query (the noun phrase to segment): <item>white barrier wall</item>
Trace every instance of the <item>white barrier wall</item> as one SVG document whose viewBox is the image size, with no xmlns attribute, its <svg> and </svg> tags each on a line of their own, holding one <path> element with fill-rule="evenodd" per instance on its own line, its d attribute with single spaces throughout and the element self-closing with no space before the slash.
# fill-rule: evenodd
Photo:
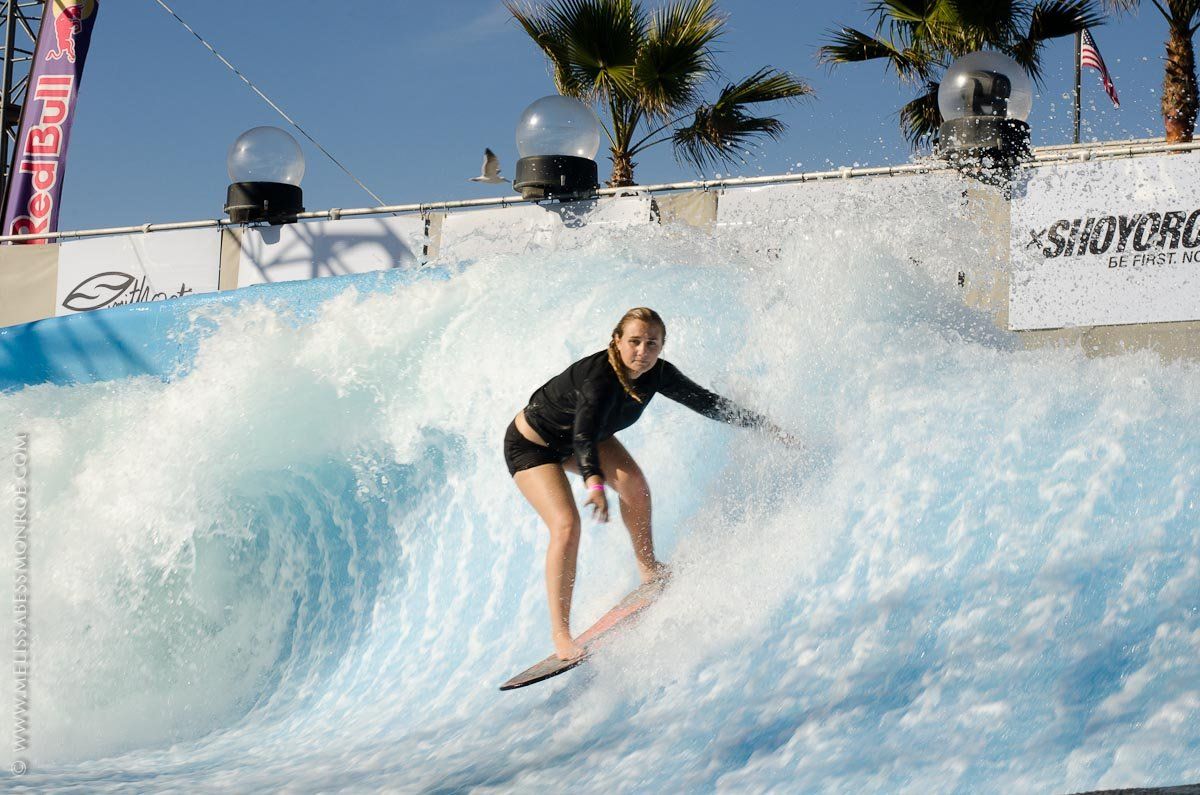
<svg viewBox="0 0 1200 795">
<path fill-rule="evenodd" d="M 426 242 L 424 218 L 409 215 L 396 217 L 388 216 L 298 223 L 278 226 L 248 228 L 242 233 L 240 261 L 237 286 L 342 275 L 416 266 L 421 260 Z"/>
<path fill-rule="evenodd" d="M 808 216 L 818 216 L 848 225 L 860 226 L 866 210 L 881 220 L 908 218 L 909 225 L 924 228 L 938 218 L 913 217 L 914 207 L 935 206 L 947 209 L 946 217 L 951 216 L 964 190 L 973 184 L 954 172 L 941 171 L 933 173 L 846 179 L 837 178 L 751 187 L 728 188 L 721 193 L 717 222 L 719 226 L 758 226 L 768 224 L 804 222 Z"/>
<path fill-rule="evenodd" d="M 1018 192 L 1012 200 L 1010 327 L 1016 330 L 1200 320 L 1200 195 L 1200 155 L 1191 153 L 1057 165 L 1033 170 L 1023 192 Z"/>
<path fill-rule="evenodd" d="M 1007 212 L 994 189 L 985 189 L 953 172 L 941 172 L 873 178 L 838 179 L 731 189 L 720 194 L 716 228 L 769 260 L 804 255 L 804 251 L 784 251 L 785 245 L 836 252 L 855 246 L 869 246 L 880 254 L 913 262 L 942 283 L 975 287 L 1004 270 L 1007 251 Z M 964 262 L 961 252 L 964 240 L 975 244 L 978 255 Z"/>
<path fill-rule="evenodd" d="M 542 249 L 563 249 L 572 247 L 581 236 L 573 232 L 582 228 L 618 228 L 645 225 L 651 222 L 651 199 L 647 196 L 632 196 L 559 204 L 535 205 L 522 204 L 504 208 L 449 213 L 442 223 L 439 257 L 444 261 L 462 262 L 495 255 L 519 255 Z"/>
</svg>

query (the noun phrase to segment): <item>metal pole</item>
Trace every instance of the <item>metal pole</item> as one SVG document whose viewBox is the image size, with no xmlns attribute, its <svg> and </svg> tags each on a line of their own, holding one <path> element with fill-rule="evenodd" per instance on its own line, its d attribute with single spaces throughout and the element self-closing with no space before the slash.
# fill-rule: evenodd
<svg viewBox="0 0 1200 795">
<path fill-rule="evenodd" d="M 1075 35 L 1075 143 L 1079 144 L 1079 107 L 1080 87 L 1084 78 L 1084 65 L 1080 59 L 1084 45 L 1084 32 L 1076 30 Z"/>
<path fill-rule="evenodd" d="M 5 5 L 5 39 L 3 65 L 3 74 L 0 80 L 0 140 L 0 200 L 0 212 L 2 212 L 4 201 L 2 197 L 6 195 L 11 168 L 9 153 L 8 119 L 10 104 L 10 94 L 12 85 L 13 53 L 15 42 L 15 11 L 14 6 L 17 0 L 6 0 Z"/>
</svg>

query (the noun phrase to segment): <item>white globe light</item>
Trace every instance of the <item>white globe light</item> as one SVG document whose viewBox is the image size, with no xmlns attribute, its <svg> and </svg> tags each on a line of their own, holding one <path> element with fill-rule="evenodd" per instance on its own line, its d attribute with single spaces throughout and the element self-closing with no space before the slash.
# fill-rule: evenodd
<svg viewBox="0 0 1200 795">
<path fill-rule="evenodd" d="M 516 135 L 517 148 L 521 157 L 564 155 L 594 159 L 600 143 L 600 125 L 592 110 L 578 100 L 560 95 L 550 95 L 537 100 L 525 109 L 517 126 Z"/>
<path fill-rule="evenodd" d="M 942 117 L 946 121 L 967 117 L 989 116 L 1027 121 L 1032 105 L 1032 84 L 1028 76 L 1016 61 L 1004 54 L 990 51 L 982 51 L 966 55 L 956 60 L 946 72 L 939 86 L 938 103 Z"/>
<path fill-rule="evenodd" d="M 232 182 L 271 182 L 298 186 L 305 172 L 305 162 L 303 154 L 296 140 L 284 130 L 271 126 L 259 126 L 246 131 L 238 137 L 230 148 L 227 157 L 228 174 Z"/>
</svg>

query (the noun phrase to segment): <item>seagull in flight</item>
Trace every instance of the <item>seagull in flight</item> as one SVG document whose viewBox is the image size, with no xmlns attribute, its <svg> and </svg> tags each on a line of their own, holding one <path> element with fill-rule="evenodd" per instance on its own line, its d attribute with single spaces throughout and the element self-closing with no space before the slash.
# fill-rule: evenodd
<svg viewBox="0 0 1200 795">
<path fill-rule="evenodd" d="M 506 183 L 510 180 L 500 177 L 500 164 L 498 158 L 490 148 L 485 148 L 485 153 L 480 175 L 469 179 L 469 181 L 482 183 L 493 184 Z"/>
</svg>

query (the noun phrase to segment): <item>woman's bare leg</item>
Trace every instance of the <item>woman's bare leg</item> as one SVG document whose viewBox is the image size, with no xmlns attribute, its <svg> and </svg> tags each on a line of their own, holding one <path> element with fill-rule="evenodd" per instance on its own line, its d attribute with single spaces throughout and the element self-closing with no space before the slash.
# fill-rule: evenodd
<svg viewBox="0 0 1200 795">
<path fill-rule="evenodd" d="M 664 575 L 664 566 L 655 558 L 652 533 L 652 511 L 650 489 L 642 471 L 625 447 L 614 437 L 598 443 L 599 464 L 607 479 L 606 483 L 618 493 L 622 519 L 629 532 L 641 579 L 645 584 Z M 570 471 L 579 474 L 574 460 L 569 460 L 562 465 Z"/>
<path fill-rule="evenodd" d="M 547 553 L 545 572 L 552 636 L 557 656 L 561 659 L 572 659 L 582 653 L 582 649 L 572 640 L 569 622 L 580 537 L 580 518 L 563 468 L 557 464 L 546 464 L 517 472 L 514 476 L 514 481 L 522 493 L 537 512 L 550 531 L 550 541 Z"/>
</svg>

